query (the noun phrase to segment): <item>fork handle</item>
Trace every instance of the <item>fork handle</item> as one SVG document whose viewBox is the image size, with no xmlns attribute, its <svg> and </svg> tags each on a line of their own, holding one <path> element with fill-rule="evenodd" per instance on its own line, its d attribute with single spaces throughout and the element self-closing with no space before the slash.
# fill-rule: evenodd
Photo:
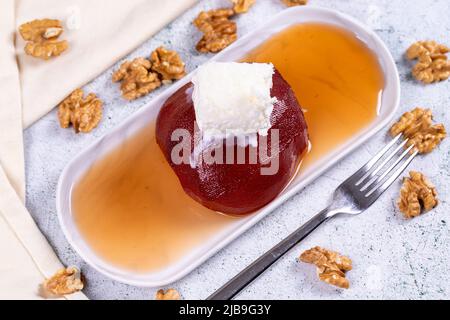
<svg viewBox="0 0 450 320">
<path fill-rule="evenodd" d="M 317 214 L 295 231 L 247 267 L 223 286 L 207 298 L 207 300 L 230 300 L 235 296 L 243 289 L 259 276 L 287 252 L 307 236 L 324 222 L 333 217 L 335 212 L 327 208 Z"/>
</svg>

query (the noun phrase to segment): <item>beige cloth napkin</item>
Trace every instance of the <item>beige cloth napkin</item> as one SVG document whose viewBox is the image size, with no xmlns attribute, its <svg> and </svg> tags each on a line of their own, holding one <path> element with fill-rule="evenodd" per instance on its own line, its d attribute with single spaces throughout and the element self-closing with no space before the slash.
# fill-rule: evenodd
<svg viewBox="0 0 450 320">
<path fill-rule="evenodd" d="M 38 299 L 42 297 L 39 294 L 39 286 L 45 278 L 51 277 L 56 271 L 63 267 L 44 237 L 39 231 L 34 222 L 15 191 L 9 184 L 6 176 L 0 167 L 0 299 Z M 86 297 L 81 293 L 76 293 L 65 298 L 70 299 L 85 299 Z"/>
<path fill-rule="evenodd" d="M 39 298 L 37 288 L 44 278 L 50 276 L 62 266 L 55 254 L 23 205 L 25 190 L 25 183 L 22 130 L 48 112 L 73 90 L 90 81 L 119 59 L 131 51 L 178 15 L 196 2 L 196 0 L 49 0 L 1 0 L 0 15 L 0 299 L 22 298 L 27 299 Z M 60 56 L 46 61 L 26 56 L 23 52 L 24 42 L 17 34 L 16 30 L 20 24 L 37 18 L 54 18 L 63 20 L 65 31 L 61 37 L 69 41 L 69 49 Z M 85 298 L 84 294 L 79 293 L 66 298 Z"/>
</svg>

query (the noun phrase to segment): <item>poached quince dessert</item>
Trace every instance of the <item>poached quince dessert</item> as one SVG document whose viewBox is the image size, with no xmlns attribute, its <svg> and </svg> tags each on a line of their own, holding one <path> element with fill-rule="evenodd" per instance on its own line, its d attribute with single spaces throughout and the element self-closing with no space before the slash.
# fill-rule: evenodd
<svg viewBox="0 0 450 320">
<path fill-rule="evenodd" d="M 156 140 L 169 164 L 176 174 L 185 192 L 196 201 L 213 210 L 228 214 L 240 215 L 250 213 L 269 203 L 287 186 L 295 174 L 302 156 L 308 147 L 307 126 L 300 106 L 290 86 L 272 64 L 262 63 L 212 62 L 200 67 L 193 76 L 192 81 L 182 87 L 166 100 L 159 113 L 156 125 Z"/>
</svg>

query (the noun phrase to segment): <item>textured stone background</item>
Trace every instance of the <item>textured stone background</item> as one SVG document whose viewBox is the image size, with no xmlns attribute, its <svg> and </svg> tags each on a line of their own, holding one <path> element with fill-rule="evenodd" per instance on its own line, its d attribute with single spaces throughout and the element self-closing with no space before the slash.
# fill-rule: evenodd
<svg viewBox="0 0 450 320">
<path fill-rule="evenodd" d="M 400 182 L 398 182 L 366 212 L 360 216 L 338 218 L 326 224 L 299 245 L 241 294 L 238 298 L 247 299 L 431 299 L 449 298 L 450 293 L 450 235 L 449 200 L 450 190 L 449 152 L 450 139 L 446 139 L 434 154 L 415 159 L 410 168 L 424 171 L 437 186 L 441 202 L 436 209 L 411 221 L 404 220 L 395 205 Z M 72 130 L 61 130 L 58 125 L 55 110 L 25 131 L 27 182 L 27 206 L 40 227 L 64 263 L 80 265 L 88 281 L 85 292 L 91 299 L 153 299 L 156 289 L 129 286 L 111 280 L 98 273 L 81 260 L 67 242 L 58 224 L 55 206 L 55 191 L 59 175 L 66 163 L 88 144 L 108 131 L 150 100 L 157 92 L 129 104 L 121 99 L 117 86 L 111 83 L 111 74 L 119 63 L 85 86 L 87 90 L 96 92 L 105 102 L 105 115 L 100 127 L 88 135 L 75 135 Z M 388 45 L 399 68 L 402 85 L 402 99 L 399 114 L 417 105 L 432 108 L 436 119 L 450 128 L 450 81 L 425 87 L 413 81 L 409 73 L 410 67 L 401 54 L 415 40 L 434 39 L 450 45 L 450 0 L 405 1 L 399 0 L 310 0 L 310 5 L 333 8 L 353 16 L 372 27 Z M 386 134 L 380 133 L 356 152 L 345 159 L 203 265 L 181 280 L 170 286 L 177 288 L 186 299 L 203 299 L 234 275 L 325 206 L 333 189 L 375 153 L 387 140 Z M 193 49 L 199 35 L 190 23 L 200 10 L 220 7 L 229 3 L 225 0 L 201 1 L 201 2 L 141 46 L 130 57 L 147 55 L 156 47 L 163 44 L 180 52 L 190 71 L 210 57 L 199 54 Z M 353 259 L 355 269 L 347 274 L 352 286 L 349 290 L 339 290 L 318 281 L 313 267 L 297 262 L 296 258 L 300 252 L 314 245 L 329 247 L 348 255 Z M 249 13 L 241 16 L 237 20 L 240 35 L 247 33 L 284 8 L 279 0 L 259 0 Z"/>
</svg>

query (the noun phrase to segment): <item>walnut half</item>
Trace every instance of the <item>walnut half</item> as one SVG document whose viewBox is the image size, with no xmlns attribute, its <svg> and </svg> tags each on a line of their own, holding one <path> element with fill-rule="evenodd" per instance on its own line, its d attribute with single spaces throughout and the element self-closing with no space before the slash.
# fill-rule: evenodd
<svg viewBox="0 0 450 320">
<path fill-rule="evenodd" d="M 62 268 L 55 274 L 50 278 L 45 280 L 41 286 L 42 293 L 45 297 L 52 296 L 61 296 L 71 294 L 82 290 L 84 286 L 80 270 L 78 268 L 71 266 L 73 267 Z"/>
<path fill-rule="evenodd" d="M 169 50 L 161 46 L 152 52 L 150 58 L 151 65 L 151 69 L 161 75 L 163 83 L 170 83 L 171 81 L 180 79 L 185 76 L 185 63 L 181 59 L 179 55 L 176 51 Z"/>
<path fill-rule="evenodd" d="M 180 300 L 181 298 L 181 297 L 177 290 L 170 288 L 165 291 L 162 289 L 158 290 L 156 294 L 156 300 Z"/>
<path fill-rule="evenodd" d="M 113 82 L 121 82 L 121 89 L 123 97 L 128 100 L 134 100 L 151 92 L 162 85 L 157 73 L 152 71 L 151 70 L 151 64 L 150 60 L 143 58 L 136 58 L 136 59 L 122 63 L 119 69 L 114 73 L 112 78 Z"/>
<path fill-rule="evenodd" d="M 438 202 L 436 188 L 421 172 L 411 171 L 408 177 L 404 178 L 402 187 L 400 191 L 400 196 L 398 201 L 398 205 L 400 210 L 406 218 L 411 218 L 419 216 L 423 212 L 428 211 L 437 206 Z"/>
<path fill-rule="evenodd" d="M 292 7 L 292 6 L 305 5 L 307 4 L 308 0 L 282 0 L 287 6 Z"/>
<path fill-rule="evenodd" d="M 352 261 L 348 257 L 340 255 L 339 253 L 316 246 L 304 252 L 300 255 L 300 259 L 302 262 L 309 263 L 316 265 L 319 279 L 325 282 L 338 287 L 347 289 L 349 286 L 349 282 L 345 275 L 346 272 L 352 269 Z"/>
<path fill-rule="evenodd" d="M 90 93 L 83 99 L 84 94 L 82 89 L 76 89 L 65 99 L 60 104 L 58 110 L 58 119 L 62 128 L 67 128 L 72 124 L 76 133 L 81 132 L 85 133 L 89 132 L 97 126 L 102 117 L 102 107 L 103 103 L 94 93 Z"/>
<path fill-rule="evenodd" d="M 23 24 L 19 26 L 19 32 L 24 40 L 27 41 L 26 45 L 24 49 L 25 53 L 32 56 L 46 60 L 54 56 L 58 56 L 68 48 L 68 44 L 66 40 L 58 41 L 57 39 L 63 31 L 62 25 L 59 20 L 49 19 L 43 19 L 41 20 L 34 20 Z"/>
<path fill-rule="evenodd" d="M 409 60 L 418 59 L 418 61 L 412 70 L 412 74 L 417 80 L 427 84 L 442 81 L 448 79 L 450 76 L 450 62 L 446 55 L 450 50 L 447 46 L 438 43 L 434 41 L 418 41 L 410 46 L 405 54 Z"/>
<path fill-rule="evenodd" d="M 239 13 L 238 14 L 242 13 L 246 13 L 255 2 L 257 0 L 231 0 L 231 1 L 234 5 L 233 9 L 235 13 Z"/>
<path fill-rule="evenodd" d="M 209 52 L 213 53 L 218 52 L 225 48 L 237 39 L 237 30 L 236 23 L 228 19 L 236 14 L 232 8 L 225 8 L 223 9 L 219 9 L 207 11 L 202 11 L 193 22 L 196 27 L 204 34 L 200 41 L 197 43 L 196 48 L 199 52 Z"/>
<path fill-rule="evenodd" d="M 398 122 L 393 125 L 390 129 L 390 135 L 395 136 L 401 133 L 405 136 L 404 137 L 409 139 L 405 147 L 408 147 L 414 144 L 414 146 L 421 154 L 431 152 L 446 136 L 446 131 L 443 124 L 432 124 L 432 113 L 430 109 L 424 109 L 417 107 L 411 111 L 406 112 L 402 115 Z"/>
</svg>

